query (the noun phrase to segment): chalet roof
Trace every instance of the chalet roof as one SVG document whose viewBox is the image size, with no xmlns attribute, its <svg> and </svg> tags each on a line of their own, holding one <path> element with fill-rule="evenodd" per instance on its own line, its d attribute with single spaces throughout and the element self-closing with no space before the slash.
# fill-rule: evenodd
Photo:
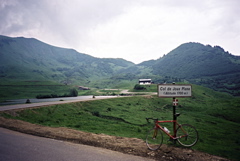
<svg viewBox="0 0 240 161">
<path fill-rule="evenodd" d="M 151 81 L 151 79 L 139 79 L 139 81 Z"/>
</svg>

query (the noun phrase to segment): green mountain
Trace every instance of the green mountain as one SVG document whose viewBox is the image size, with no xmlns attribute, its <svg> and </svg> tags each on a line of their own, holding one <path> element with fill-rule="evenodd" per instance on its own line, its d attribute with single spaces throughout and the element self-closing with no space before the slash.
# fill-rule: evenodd
<svg viewBox="0 0 240 161">
<path fill-rule="evenodd" d="M 68 49 L 56 47 L 49 45 L 35 39 L 31 38 L 25 38 L 21 37 L 17 38 L 12 38 L 4 36 L 0 36 L 0 80 L 16 80 L 20 81 L 25 80 L 50 80 L 68 84 L 72 83 L 76 84 L 80 84 L 84 85 L 94 80 L 97 80 L 111 76 L 118 72 L 120 70 L 134 65 L 133 63 L 122 59 L 102 59 L 93 57 L 76 51 L 72 49 Z"/>
<path fill-rule="evenodd" d="M 170 79 L 180 82 L 186 80 L 190 82 L 195 84 L 204 85 L 213 89 L 234 94 L 235 95 L 239 95 L 240 87 L 240 57 L 232 55 L 220 47 L 218 46 L 211 47 L 209 44 L 205 46 L 199 43 L 185 43 L 176 48 L 166 55 L 161 58 L 157 60 L 152 60 L 144 62 L 137 66 L 144 66 L 148 70 L 154 75 L 157 75 L 165 77 L 160 81 L 166 81 Z"/>
<path fill-rule="evenodd" d="M 52 46 L 35 39 L 22 37 L 14 38 L 4 36 L 0 36 L 0 78 L 1 82 L 8 81 L 32 81 L 36 80 L 45 81 L 54 81 L 59 83 L 80 85 L 92 87 L 107 88 L 120 88 L 127 84 L 137 83 L 139 78 L 151 78 L 155 83 L 172 82 L 188 82 L 209 87 L 215 90 L 226 92 L 236 95 L 240 95 L 240 57 L 232 55 L 219 46 L 203 45 L 199 43 L 186 43 L 181 45 L 166 55 L 156 60 L 150 60 L 137 64 L 122 59 L 98 58 L 69 49 Z"/>
<path fill-rule="evenodd" d="M 169 76 L 175 76 L 181 78 L 194 78 L 198 77 L 199 78 L 209 76 L 215 76 L 227 74 L 235 74 L 240 72 L 240 57 L 234 56 L 224 51 L 221 47 L 217 46 L 212 47 L 209 45 L 205 46 L 199 43 L 187 43 L 181 45 L 162 58 L 157 60 L 155 64 L 152 66 L 154 74 L 161 74 Z"/>
</svg>

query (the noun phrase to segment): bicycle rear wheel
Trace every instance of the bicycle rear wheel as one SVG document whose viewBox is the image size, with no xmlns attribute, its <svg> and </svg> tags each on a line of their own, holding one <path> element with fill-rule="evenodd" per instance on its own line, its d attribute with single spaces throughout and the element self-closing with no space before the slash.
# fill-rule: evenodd
<svg viewBox="0 0 240 161">
<path fill-rule="evenodd" d="M 151 150 L 155 150 L 159 149 L 162 144 L 163 140 L 163 136 L 161 130 L 158 128 L 154 128 L 150 130 L 147 134 L 146 139 L 146 143 L 147 147 Z"/>
<path fill-rule="evenodd" d="M 177 140 L 181 145 L 186 147 L 190 147 L 196 144 L 198 140 L 198 133 L 196 129 L 191 125 L 188 124 L 184 124 L 182 125 L 177 128 L 176 136 L 179 137 Z"/>
</svg>

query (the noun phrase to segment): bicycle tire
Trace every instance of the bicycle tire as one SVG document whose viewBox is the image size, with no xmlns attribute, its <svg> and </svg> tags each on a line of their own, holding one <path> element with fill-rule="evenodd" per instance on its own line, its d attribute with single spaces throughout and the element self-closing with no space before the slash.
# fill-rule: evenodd
<svg viewBox="0 0 240 161">
<path fill-rule="evenodd" d="M 194 146 L 197 142 L 199 138 L 198 133 L 195 127 L 191 125 L 187 124 L 183 124 L 178 127 L 176 132 L 176 136 L 179 137 L 177 140 L 179 144 L 180 144 L 185 147 L 189 147 Z M 187 132 L 187 136 L 185 137 L 180 137 L 186 135 Z"/>
<path fill-rule="evenodd" d="M 157 135 L 154 137 L 155 128 L 152 129 L 148 131 L 150 132 L 147 133 L 146 140 L 146 144 L 148 148 L 149 149 L 155 151 L 153 150 L 158 150 L 162 144 L 163 140 L 163 135 L 161 129 L 157 128 Z"/>
</svg>

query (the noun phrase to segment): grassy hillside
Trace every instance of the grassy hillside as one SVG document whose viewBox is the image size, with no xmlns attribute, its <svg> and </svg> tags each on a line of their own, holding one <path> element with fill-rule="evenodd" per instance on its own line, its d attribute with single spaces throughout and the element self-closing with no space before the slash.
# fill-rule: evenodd
<svg viewBox="0 0 240 161">
<path fill-rule="evenodd" d="M 14 81 L 12 82 L 0 82 L 0 102 L 2 102 L 8 99 L 21 99 L 36 98 L 37 95 L 50 95 L 52 94 L 63 95 L 67 93 L 69 93 L 70 89 L 75 88 L 77 88 L 69 85 L 67 86 L 59 83 L 47 81 L 22 81 L 18 82 Z"/>
<path fill-rule="evenodd" d="M 240 57 L 232 55 L 224 50 L 224 49 L 218 46 L 213 47 L 209 45 L 203 45 L 199 43 L 186 43 L 181 45 L 163 57 L 157 60 L 153 61 L 147 61 L 140 64 L 137 66 L 145 66 L 150 72 L 152 69 L 152 74 L 157 75 L 164 76 L 167 81 L 168 78 L 177 79 L 177 81 L 181 81 L 186 80 L 194 84 L 203 85 L 218 91 L 226 92 L 230 93 L 234 95 L 240 95 L 240 88 L 239 84 L 240 82 Z"/>
<path fill-rule="evenodd" d="M 2 113 L 1 115 L 7 117 L 24 120 L 32 123 L 55 127 L 66 127 L 94 133 L 103 133 L 111 135 L 130 137 L 135 137 L 145 139 L 147 129 L 153 128 L 153 124 L 147 124 L 145 117 L 154 117 L 164 120 L 168 120 L 172 119 L 172 98 L 159 98 L 156 96 L 147 97 L 139 96 L 134 97 L 122 97 L 106 100 L 99 100 L 66 104 L 39 108 L 35 109 L 28 109 L 17 112 L 17 115 L 12 116 L 6 113 Z M 193 85 L 193 96 L 190 98 L 179 98 L 179 105 L 176 110 L 182 114 L 177 120 L 181 123 L 187 123 L 196 127 L 199 133 L 200 138 L 198 143 L 192 148 L 194 149 L 237 160 L 240 158 L 239 151 L 240 143 L 238 138 L 240 121 L 239 116 L 239 107 L 240 99 L 223 93 L 216 92 L 210 89 L 201 86 Z M 165 126 L 172 131 L 172 124 L 168 122 Z M 170 144 L 167 137 L 165 136 L 165 143 Z"/>
<path fill-rule="evenodd" d="M 220 75 L 228 73 L 240 73 L 240 57 L 232 55 L 224 51 L 225 50 L 218 46 L 211 47 L 210 45 L 203 45 L 199 43 L 185 43 L 173 50 L 165 56 L 157 60 L 153 66 L 154 74 L 163 74 L 167 76 L 172 76 L 174 75 L 180 78 L 193 78 L 207 76 Z"/>
<path fill-rule="evenodd" d="M 164 56 L 156 60 L 150 60 L 137 64 L 122 59 L 100 58 L 93 57 L 89 55 L 78 52 L 72 49 L 68 49 L 52 46 L 35 39 L 22 37 L 14 38 L 4 36 L 0 36 L 0 78 L 1 82 L 16 81 L 54 81 L 57 83 L 86 86 L 97 88 L 121 88 L 125 86 L 129 87 L 130 84 L 137 83 L 138 79 L 145 78 L 151 78 L 155 83 L 187 81 L 191 83 L 205 86 L 218 91 L 229 93 L 236 96 L 240 96 L 240 57 L 232 55 L 219 46 L 204 45 L 199 43 L 186 43 L 181 45 Z"/>
<path fill-rule="evenodd" d="M 135 65 L 131 62 L 127 61 L 123 59 L 100 58 L 96 58 L 86 54 L 80 53 L 72 49 L 68 49 L 57 47 L 52 46 L 44 43 L 35 39 L 24 38 L 22 37 L 16 38 L 12 38 L 4 36 L 0 36 L 0 79 L 8 81 L 10 80 L 21 81 L 31 81 L 35 80 L 48 81 L 55 81 L 59 83 L 72 84 L 77 84 L 86 85 L 90 83 L 94 80 L 99 80 L 111 76 L 116 73 L 120 70 Z"/>
</svg>

